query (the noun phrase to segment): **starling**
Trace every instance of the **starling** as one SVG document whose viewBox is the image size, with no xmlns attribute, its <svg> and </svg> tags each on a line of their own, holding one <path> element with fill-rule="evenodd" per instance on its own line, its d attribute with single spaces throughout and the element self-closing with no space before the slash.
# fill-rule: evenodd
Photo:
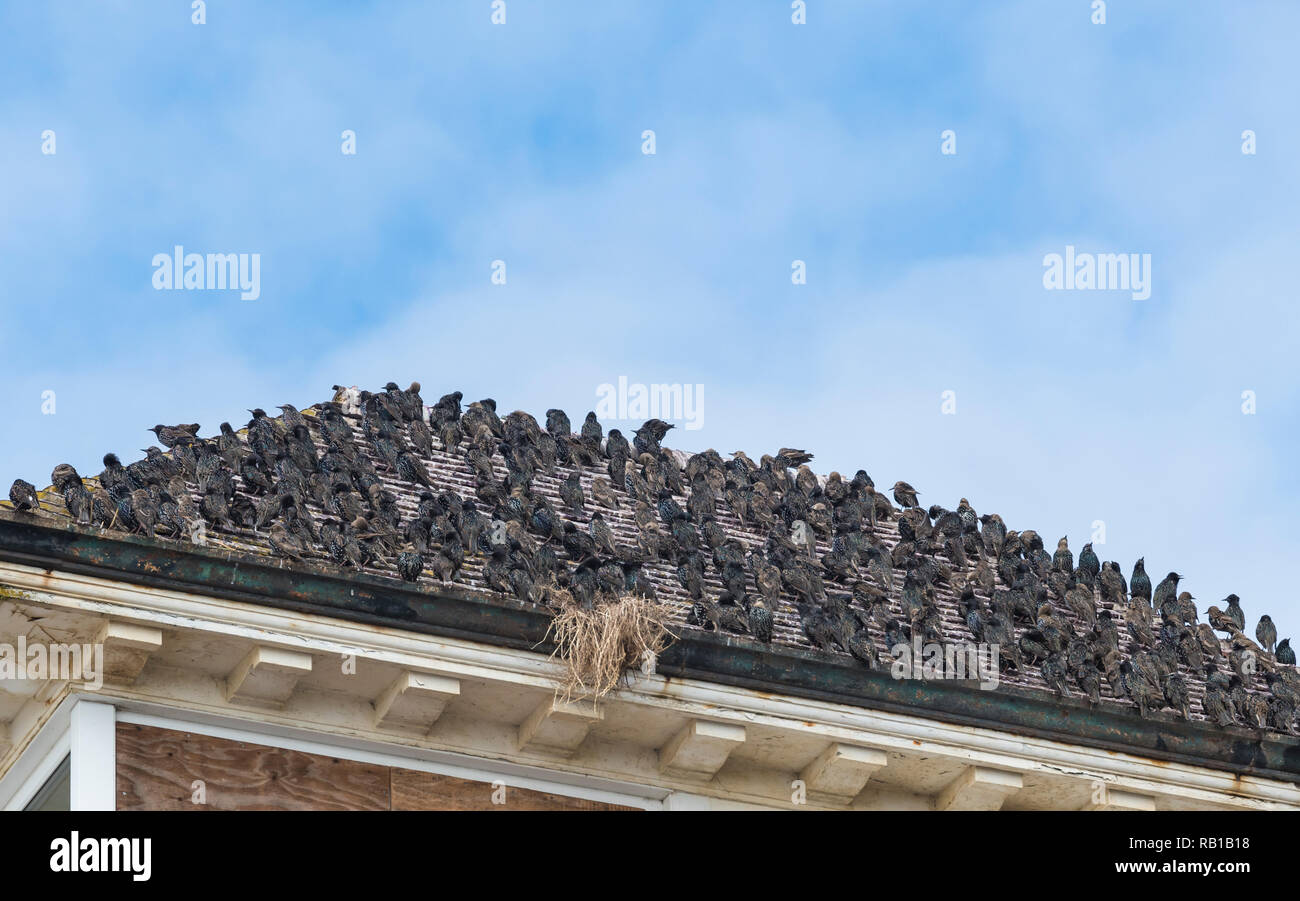
<svg viewBox="0 0 1300 901">
<path fill-rule="evenodd" d="M 752 603 L 748 611 L 748 627 L 751 634 L 759 641 L 765 643 L 770 643 L 772 639 L 774 620 L 772 612 L 769 608 L 767 600 L 760 598 Z"/>
<path fill-rule="evenodd" d="M 589 411 L 581 428 L 581 437 L 584 444 L 592 453 L 598 452 L 603 435 L 603 431 L 594 411 Z"/>
<path fill-rule="evenodd" d="M 283 523 L 277 522 L 272 525 L 269 535 L 269 541 L 273 549 L 279 554 L 295 560 L 301 561 L 304 550 L 302 542 L 296 537 L 288 532 Z"/>
<path fill-rule="evenodd" d="M 792 468 L 796 468 L 814 460 L 814 455 L 800 449 L 786 448 L 782 447 L 778 452 L 774 460 L 774 465 L 782 471 Z"/>
<path fill-rule="evenodd" d="M 1190 719 L 1190 698 L 1186 681 L 1176 672 L 1171 672 L 1165 678 L 1163 684 L 1163 691 L 1165 704 L 1176 711 L 1178 711 L 1184 720 Z"/>
<path fill-rule="evenodd" d="M 199 429 L 199 423 L 183 424 L 170 427 L 159 424 L 148 430 L 155 433 L 160 443 L 170 449 L 179 444 L 192 444 Z"/>
<path fill-rule="evenodd" d="M 1274 652 L 1274 647 L 1277 637 L 1277 630 L 1269 615 L 1266 614 L 1261 616 L 1255 631 L 1256 637 L 1263 648 L 1270 653 Z"/>
<path fill-rule="evenodd" d="M 420 484 L 432 488 L 432 483 L 427 470 L 422 462 L 414 455 L 406 451 L 401 451 L 397 453 L 396 464 L 398 475 L 406 481 Z"/>
<path fill-rule="evenodd" d="M 307 423 L 306 419 L 298 409 L 289 403 L 277 406 L 282 412 L 281 420 L 285 426 L 290 432 L 298 426 L 306 427 Z"/>
<path fill-rule="evenodd" d="M 412 446 L 425 458 L 431 457 L 433 452 L 433 442 L 432 433 L 422 417 L 417 417 L 409 420 L 407 427 L 407 436 Z"/>
<path fill-rule="evenodd" d="M 413 547 L 409 546 L 397 556 L 397 569 L 402 580 L 409 582 L 417 582 L 424 568 L 423 556 Z"/>
<path fill-rule="evenodd" d="M 135 489 L 131 494 L 131 510 L 135 522 L 145 533 L 150 538 L 154 537 L 154 532 L 159 516 L 159 511 L 149 492 L 144 489 Z"/>
<path fill-rule="evenodd" d="M 1074 570 L 1074 560 L 1073 555 L 1069 549 L 1067 537 L 1063 537 L 1058 542 L 1057 549 L 1053 556 L 1053 567 L 1056 571 L 1068 574 L 1072 574 Z"/>
<path fill-rule="evenodd" d="M 220 427 L 220 434 L 216 437 L 218 451 L 227 464 L 233 466 L 237 460 L 242 450 L 242 442 L 229 422 L 221 422 Z"/>
<path fill-rule="evenodd" d="M 657 453 L 660 448 L 660 443 L 670 429 L 676 427 L 659 419 L 649 419 L 638 429 L 634 430 L 634 439 L 633 446 L 638 456 L 646 452 Z"/>
<path fill-rule="evenodd" d="M 41 509 L 36 487 L 20 478 L 15 480 L 10 489 L 9 498 L 16 510 L 26 512 L 37 512 Z"/>
<path fill-rule="evenodd" d="M 553 436 L 557 438 L 568 438 L 572 433 L 570 421 L 566 413 L 561 409 L 553 409 L 546 410 L 546 430 Z"/>
<path fill-rule="evenodd" d="M 1198 621 L 1198 614 L 1194 600 L 1194 596 L 1183 590 L 1178 596 L 1173 606 L 1176 621 L 1186 626 L 1194 626 Z"/>
<path fill-rule="evenodd" d="M 92 495 L 85 487 L 76 469 L 69 464 L 64 463 L 56 466 L 52 472 L 51 485 L 62 494 L 68 513 L 80 524 L 87 525 L 92 522 Z"/>
<path fill-rule="evenodd" d="M 1091 542 L 1085 544 L 1079 556 L 1078 569 L 1083 581 L 1090 587 L 1094 585 L 1101 568 L 1100 561 L 1093 549 Z"/>
<path fill-rule="evenodd" d="M 1066 592 L 1064 599 L 1066 607 L 1071 610 L 1085 627 L 1090 628 L 1096 623 L 1096 611 L 1094 603 L 1092 590 L 1085 584 L 1074 583 Z"/>
<path fill-rule="evenodd" d="M 1211 679 L 1207 679 L 1202 706 L 1208 719 L 1221 728 L 1231 726 L 1234 721 L 1231 698 L 1219 683 Z"/>
<path fill-rule="evenodd" d="M 431 425 L 441 430 L 446 426 L 457 424 L 461 418 L 461 409 L 460 402 L 463 398 L 463 394 L 459 390 L 441 397 L 431 410 L 430 419 Z"/>
<path fill-rule="evenodd" d="M 1240 606 L 1240 600 L 1238 596 L 1234 594 L 1230 594 L 1224 599 L 1228 602 L 1228 607 L 1224 612 L 1236 625 L 1237 631 L 1244 631 L 1246 621 L 1244 612 Z"/>
<path fill-rule="evenodd" d="M 595 511 L 592 516 L 588 527 L 589 533 L 599 551 L 615 557 L 618 553 L 612 531 L 600 511 Z"/>
<path fill-rule="evenodd" d="M 1157 609 L 1163 611 L 1168 603 L 1176 600 L 1178 583 L 1182 577 L 1175 572 L 1169 572 L 1165 578 L 1157 585 L 1152 600 L 1153 606 Z"/>
<path fill-rule="evenodd" d="M 1125 608 L 1124 616 L 1127 629 L 1129 634 L 1136 643 L 1144 647 L 1150 647 L 1154 642 L 1151 618 L 1151 609 L 1142 598 L 1135 595 Z"/>
<path fill-rule="evenodd" d="M 905 508 L 914 508 L 919 507 L 918 496 L 919 492 L 906 482 L 902 481 L 897 481 L 892 489 L 895 501 Z"/>
<path fill-rule="evenodd" d="M 1139 558 L 1135 564 L 1130 581 L 1130 593 L 1135 598 L 1142 598 L 1149 603 L 1152 597 L 1152 584 L 1144 568 L 1144 558 Z"/>
<path fill-rule="evenodd" d="M 1296 655 L 1289 643 L 1289 638 L 1285 638 L 1280 641 L 1277 646 L 1275 652 L 1275 657 L 1278 663 L 1295 666 L 1296 662 Z"/>
<path fill-rule="evenodd" d="M 582 488 L 580 471 L 575 470 L 561 484 L 559 491 L 560 497 L 564 504 L 572 511 L 580 514 L 585 512 L 585 496 Z"/>
<path fill-rule="evenodd" d="M 1048 687 L 1061 697 L 1070 697 L 1066 681 L 1068 673 L 1066 668 L 1063 654 L 1059 652 L 1053 652 L 1041 664 L 1041 675 Z"/>
<path fill-rule="evenodd" d="M 1223 632 L 1230 635 L 1239 631 L 1235 618 L 1227 614 L 1217 606 L 1211 605 L 1207 610 L 1207 618 L 1210 626 L 1216 631 Z"/>
</svg>

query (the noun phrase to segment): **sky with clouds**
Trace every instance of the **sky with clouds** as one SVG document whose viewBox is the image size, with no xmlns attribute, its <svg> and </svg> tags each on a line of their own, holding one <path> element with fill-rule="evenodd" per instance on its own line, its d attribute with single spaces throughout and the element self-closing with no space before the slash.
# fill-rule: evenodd
<svg viewBox="0 0 1300 901">
<path fill-rule="evenodd" d="M 793 25 L 789 1 L 610 3 L 506 0 L 506 24 L 493 25 L 491 0 L 381 4 L 208 1 L 202 26 L 185 0 L 0 4 L 0 374 L 0 475 L 44 484 L 61 460 L 94 475 L 106 450 L 134 459 L 155 422 L 243 423 L 249 407 L 327 400 L 331 385 L 421 381 L 427 401 L 453 389 L 537 414 L 558 405 L 580 420 L 605 382 L 703 385 L 701 428 L 671 432 L 668 445 L 757 453 L 806 446 L 820 471 L 866 469 L 878 484 L 909 480 L 929 503 L 972 505 L 1078 549 L 1105 522 L 1100 557 L 1183 573 L 1202 610 L 1235 590 L 1251 622 L 1271 611 L 1284 635 L 1300 628 L 1291 578 L 1300 414 L 1300 319 L 1294 297 L 1300 178 L 1298 6 L 1292 2 L 1213 4 L 1112 0 L 1098 26 L 1089 0 L 953 3 L 807 1 L 806 24 Z M 152 258 L 180 244 L 193 253 L 260 253 L 262 293 L 154 290 Z M 1043 257 L 1065 249 L 1152 255 L 1152 292 L 1043 290 Z M 791 284 L 792 260 L 806 262 L 807 284 Z M 491 283 L 493 260 L 506 261 L 506 284 Z M 956 154 L 941 153 L 943 131 L 956 132 Z M 356 132 L 356 155 L 342 153 L 343 131 Z M 1246 129 L 1256 133 L 1257 153 L 1241 153 Z M 655 131 L 655 154 L 642 153 L 644 130 Z M 1256 413 L 1243 414 L 1243 391 L 1254 391 Z"/>
</svg>

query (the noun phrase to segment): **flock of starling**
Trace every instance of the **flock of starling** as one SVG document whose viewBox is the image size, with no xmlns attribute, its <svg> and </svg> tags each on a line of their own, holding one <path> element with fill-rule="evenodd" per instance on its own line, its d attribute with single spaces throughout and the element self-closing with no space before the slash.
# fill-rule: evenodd
<svg viewBox="0 0 1300 901">
<path fill-rule="evenodd" d="M 463 405 L 460 391 L 426 407 L 417 382 L 404 390 L 392 382 L 376 393 L 336 386 L 333 400 L 302 411 L 286 403 L 275 418 L 256 408 L 244 430 L 223 422 L 217 435 L 203 439 L 198 423 L 153 427 L 158 444 L 128 466 L 110 452 L 97 479 L 85 481 L 68 463 L 54 467 L 50 490 L 75 522 L 109 530 L 192 541 L 209 532 L 259 536 L 272 553 L 296 561 L 327 557 L 340 567 L 396 572 L 404 581 L 472 582 L 532 604 L 558 606 L 560 597 L 587 608 L 627 594 L 651 597 L 677 583 L 690 602 L 686 623 L 769 642 L 792 610 L 808 641 L 821 650 L 850 654 L 870 668 L 889 667 L 892 646 L 950 641 L 939 596 L 955 595 L 971 639 L 998 646 L 1002 669 L 1040 680 L 1060 696 L 1129 698 L 1143 717 L 1165 709 L 1188 720 L 1199 682 L 1201 711 L 1211 723 L 1294 733 L 1300 690 L 1295 653 L 1265 614 L 1250 639 L 1236 594 L 1201 614 L 1173 571 L 1153 586 L 1140 558 L 1126 581 L 1117 562 L 1101 562 L 1089 543 L 1075 559 L 1064 537 L 1049 554 L 1037 532 L 1008 530 L 998 514 L 978 515 L 964 497 L 955 510 L 921 506 L 916 489 L 900 480 L 885 494 L 862 469 L 849 480 L 834 472 L 822 480 L 808 467 L 812 454 L 786 447 L 756 463 L 740 451 L 725 459 L 713 449 L 687 456 L 661 446 L 671 424 L 651 418 L 628 438 L 588 413 L 577 432 L 562 409 L 547 410 L 545 427 L 524 411 L 499 417 L 492 398 Z M 26 513 L 58 512 L 31 483 L 18 479 L 9 492 L 13 507 Z M 458 482 L 430 465 L 437 460 L 464 462 Z"/>
</svg>

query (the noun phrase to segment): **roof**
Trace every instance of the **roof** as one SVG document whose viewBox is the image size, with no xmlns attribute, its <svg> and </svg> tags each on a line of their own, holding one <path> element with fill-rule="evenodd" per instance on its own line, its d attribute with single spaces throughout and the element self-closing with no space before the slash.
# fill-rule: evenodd
<svg viewBox="0 0 1300 901">
<path fill-rule="evenodd" d="M 550 470 L 540 467 L 529 487 L 584 532 L 597 509 L 611 526 L 617 546 L 641 571 L 657 595 L 678 607 L 672 630 L 678 639 L 661 664 L 685 673 L 779 691 L 801 691 L 868 706 L 900 705 L 915 712 L 960 722 L 969 717 L 1011 723 L 1017 730 L 1062 736 L 1079 735 L 1095 744 L 1169 752 L 1181 743 L 1195 756 L 1244 758 L 1246 768 L 1259 763 L 1261 742 L 1282 748 L 1294 768 L 1292 737 L 1239 724 L 1221 728 L 1208 721 L 1203 706 L 1206 679 L 1181 661 L 1177 666 L 1188 687 L 1191 723 L 1184 724 L 1168 709 L 1141 718 L 1133 702 L 1116 694 L 1103 678 L 1099 704 L 1094 710 L 1073 680 L 1067 682 L 1070 696 L 1061 700 L 1049 687 L 1038 664 L 1003 673 L 996 691 L 889 678 L 890 649 L 882 629 L 867 626 L 881 664 L 873 672 L 834 642 L 810 640 L 796 597 L 784 587 L 775 611 L 770 645 L 743 631 L 722 631 L 698 624 L 673 560 L 636 560 L 640 530 L 625 486 L 615 486 L 619 509 L 600 508 L 592 502 L 592 480 L 608 477 L 605 458 L 592 465 L 559 462 Z M 540 640 L 549 610 L 490 590 L 484 576 L 485 553 L 469 554 L 452 583 L 440 582 L 427 567 L 413 586 L 399 579 L 395 556 L 358 567 L 340 566 L 321 543 L 313 542 L 299 562 L 278 554 L 265 529 L 207 523 L 204 547 L 159 527 L 154 537 L 127 535 L 117 522 L 109 529 L 73 524 L 59 491 L 42 490 L 40 514 L 10 512 L 0 517 L 0 554 L 29 559 L 34 551 L 17 551 L 26 542 L 46 553 L 144 578 L 133 559 L 167 560 L 162 571 L 193 585 L 216 584 L 217 561 L 257 561 L 257 568 L 224 574 L 232 591 L 254 572 L 265 573 L 262 589 L 283 574 L 280 592 L 248 588 L 242 597 L 275 606 L 319 608 L 341 580 L 376 589 L 371 593 L 352 591 L 351 612 L 416 628 L 461 632 L 485 640 L 523 645 Z M 361 455 L 396 505 L 402 525 L 415 519 L 424 487 L 397 474 L 366 437 L 356 390 L 337 394 Z M 931 557 L 952 570 L 951 577 L 932 586 L 933 622 L 942 641 L 958 644 L 974 642 L 957 590 L 974 568 L 975 558 L 959 567 L 941 549 Z M 443 447 L 435 426 L 432 452 L 420 455 L 435 495 L 447 490 L 468 501 L 477 499 L 475 473 L 462 444 L 455 453 Z M 715 516 L 726 536 L 761 554 L 769 539 L 769 529 L 743 523 L 721 499 Z M 880 546 L 891 552 L 902 539 L 896 514 L 867 529 Z M 585 513 L 565 508 L 561 483 L 576 471 L 587 498 Z M 905 622 L 902 566 L 886 593 L 889 615 Z M 440 613 L 405 601 L 387 608 L 383 599 L 424 595 L 457 602 Z M 724 593 L 719 569 L 705 549 L 705 599 L 716 600 Z M 1111 610 L 1119 626 L 1122 655 L 1128 660 L 1138 648 L 1124 630 L 1122 609 L 1096 598 L 1097 610 Z M 303 410 L 317 453 L 327 452 L 319 422 L 327 403 Z M 1268 655 L 1247 688 L 1270 700 L 1263 672 L 1281 667 Z M 832 601 L 853 605 L 850 588 L 827 577 L 825 590 Z M 233 479 L 235 496 L 255 506 L 261 498 L 237 473 Z M 309 498 L 304 504 L 318 523 L 340 518 Z M 567 569 L 578 563 L 573 554 L 540 535 L 534 538 L 552 545 Z M 1056 602 L 1055 613 L 1079 632 L 1085 631 L 1073 612 Z M 682 466 L 691 458 L 680 451 L 666 451 L 658 458 Z M 202 497 L 193 476 L 186 476 L 186 489 L 196 506 Z M 818 536 L 815 552 L 820 559 L 833 549 L 824 536 Z M 497 478 L 507 471 L 500 450 L 491 457 Z M 672 495 L 684 511 L 689 508 L 690 490 Z M 67 538 L 34 537 L 37 531 L 52 529 Z M 757 596 L 753 572 L 746 568 L 747 590 Z M 975 592 L 986 609 L 991 598 L 982 587 Z M 822 493 L 827 480 L 818 477 L 814 494 Z M 99 478 L 84 478 L 86 487 L 99 487 Z M 241 429 L 238 437 L 246 449 L 250 435 Z M 1018 638 L 1035 627 L 1020 623 Z"/>
</svg>

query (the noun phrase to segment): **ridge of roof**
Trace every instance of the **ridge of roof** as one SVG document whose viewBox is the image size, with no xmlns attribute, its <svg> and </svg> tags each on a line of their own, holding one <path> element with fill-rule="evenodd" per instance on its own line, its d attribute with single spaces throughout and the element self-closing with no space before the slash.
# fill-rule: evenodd
<svg viewBox="0 0 1300 901">
<path fill-rule="evenodd" d="M 363 405 L 373 396 L 354 388 L 336 389 L 335 399 L 302 410 L 316 451 L 322 454 L 328 446 L 320 432 L 321 414 L 332 402 L 341 405 L 356 436 L 357 450 L 375 472 L 382 494 L 390 495 L 403 524 L 416 517 L 421 491 L 449 492 L 464 499 L 478 498 L 473 468 L 461 454 L 449 451 L 435 429 L 430 453 L 419 455 L 432 483 L 426 488 L 404 477 L 384 461 L 365 433 Z M 278 560 L 278 567 L 334 574 L 356 572 L 370 578 L 398 581 L 394 558 L 353 568 L 338 567 L 320 545 L 303 548 L 307 563 L 283 562 L 265 531 L 243 525 L 206 523 L 204 540 L 210 549 Z M 818 647 L 809 639 L 798 601 L 784 585 L 773 616 L 771 648 L 798 651 L 856 663 L 841 647 Z M 537 471 L 529 481 L 530 489 L 576 526 L 589 525 L 592 510 L 580 514 L 564 507 L 560 485 L 576 471 L 584 491 L 590 498 L 594 479 L 603 477 L 600 466 L 579 461 Z M 970 644 L 971 636 L 957 591 L 957 576 L 970 576 L 975 565 L 961 566 L 944 557 L 954 575 L 944 584 L 934 583 L 935 629 L 945 642 Z M 673 562 L 649 558 L 638 563 L 654 592 L 679 606 L 675 630 L 711 631 L 693 620 L 693 602 L 676 577 Z M 744 521 L 719 498 L 715 517 L 727 539 L 736 541 L 747 551 L 759 551 L 770 541 L 771 533 Z M 422 572 L 421 581 L 445 592 L 452 585 L 500 598 L 486 583 L 483 557 L 470 548 L 454 583 L 443 583 Z M 619 548 L 637 548 L 642 534 L 628 503 L 617 509 L 600 508 Z M 1206 679 L 1179 661 L 1176 670 L 1187 683 L 1191 720 L 1205 722 Z M 1002 686 L 1056 698 L 1042 674 L 1034 667 L 1001 674 Z M 1134 716 L 1137 706 L 1102 679 L 1099 708 L 1120 716 Z M 897 519 L 890 517 L 871 527 L 871 537 L 892 553 L 904 539 Z M 41 516 L 71 519 L 63 496 L 52 486 L 40 491 Z M 723 575 L 714 568 L 705 570 L 702 582 L 707 599 L 723 603 Z M 901 598 L 903 578 L 892 588 L 881 584 L 890 616 L 907 621 Z M 253 505 L 261 496 L 236 472 L 232 473 L 234 495 Z M 1271 697 L 1263 666 L 1248 682 L 1248 693 Z M 141 543 L 185 548 L 191 541 L 157 534 L 152 539 L 137 538 Z M 891 648 L 879 630 L 869 637 L 879 660 L 888 662 Z M 197 480 L 188 472 L 184 477 L 189 502 L 197 506 L 202 498 Z M 709 451 L 691 455 L 677 449 L 665 449 L 679 468 Z M 307 510 L 324 521 L 336 518 L 310 498 L 302 500 Z M 849 587 L 828 581 L 826 591 L 851 604 Z M 1094 606 L 1122 618 L 1123 610 L 1093 594 Z M 832 543 L 815 535 L 814 554 L 819 559 L 832 550 Z M 729 642 L 750 643 L 760 652 L 766 646 L 753 637 L 728 634 Z M 248 428 L 237 431 L 243 452 L 250 450 Z M 562 546 L 556 553 L 567 566 L 578 563 Z M 94 490 L 103 487 L 99 477 L 86 477 L 81 482 Z M 1058 609 L 1057 614 L 1077 627 L 1076 617 L 1067 609 Z M 1121 650 L 1128 644 L 1131 660 L 1134 642 L 1121 632 Z M 621 500 L 630 499 L 625 485 L 613 485 Z M 976 587 L 975 596 L 987 606 L 990 594 Z M 421 420 L 428 421 L 432 406 L 421 403 Z M 816 477 L 819 489 L 824 491 L 831 475 Z M 182 455 L 171 449 L 163 455 L 174 462 Z M 500 467 L 502 458 L 498 450 L 492 457 L 493 468 Z M 689 489 L 684 493 L 672 492 L 673 499 L 689 500 Z M 1264 659 L 1266 667 L 1295 670 Z M 1171 718 L 1160 712 L 1153 719 L 1163 723 Z M 1286 734 L 1277 728 L 1253 731 Z M 1013 623 L 1014 635 L 1025 633 Z M 1152 622 L 1161 623 L 1157 609 Z M 568 433 L 576 443 L 580 433 Z M 283 425 L 284 415 L 272 419 Z M 5 519 L 31 514 L 13 513 Z M 937 560 L 943 550 L 931 554 Z"/>
</svg>

